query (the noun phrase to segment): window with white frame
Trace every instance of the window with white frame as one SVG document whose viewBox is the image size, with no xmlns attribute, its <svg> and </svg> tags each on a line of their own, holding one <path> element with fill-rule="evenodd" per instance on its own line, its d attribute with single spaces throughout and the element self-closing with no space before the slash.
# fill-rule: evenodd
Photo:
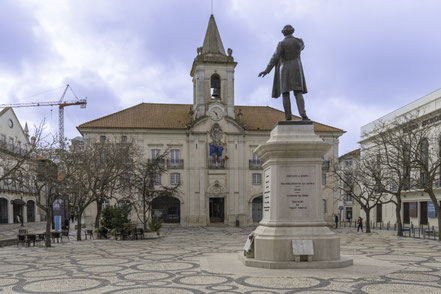
<svg viewBox="0 0 441 294">
<path fill-rule="evenodd" d="M 161 150 L 159 149 L 151 149 L 151 159 L 154 159 L 159 157 L 160 156 Z"/>
<path fill-rule="evenodd" d="M 171 173 L 170 176 L 170 184 L 175 186 L 180 184 L 180 173 Z"/>
<path fill-rule="evenodd" d="M 253 173 L 252 176 L 252 184 L 255 185 L 260 185 L 262 182 L 262 175 L 259 173 Z"/>
<path fill-rule="evenodd" d="M 170 162 L 173 164 L 178 164 L 180 160 L 180 150 L 178 149 L 171 149 L 170 152 Z"/>
<path fill-rule="evenodd" d="M 352 158 L 348 158 L 343 162 L 345 162 L 345 166 L 348 167 L 352 166 L 353 162 L 353 159 Z"/>
<path fill-rule="evenodd" d="M 253 153 L 252 156 L 252 162 L 255 164 L 261 164 L 261 160 L 257 157 L 257 155 Z"/>
<path fill-rule="evenodd" d="M 161 174 L 156 174 L 154 180 L 154 184 L 157 185 L 161 185 Z"/>
</svg>

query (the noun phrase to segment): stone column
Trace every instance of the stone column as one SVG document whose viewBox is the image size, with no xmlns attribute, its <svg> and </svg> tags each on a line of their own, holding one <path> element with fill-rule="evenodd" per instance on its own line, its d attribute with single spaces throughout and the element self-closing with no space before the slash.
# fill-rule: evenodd
<svg viewBox="0 0 441 294">
<path fill-rule="evenodd" d="M 259 225 L 254 232 L 254 259 L 245 259 L 245 264 L 253 266 L 275 268 L 287 268 L 306 267 L 313 268 L 340 267 L 353 264 L 351 259 L 342 260 L 340 256 L 340 239 L 327 227 L 323 217 L 322 206 L 321 167 L 323 154 L 330 149 L 330 144 L 324 142 L 319 136 L 314 133 L 314 127 L 310 121 L 291 121 L 289 122 L 279 122 L 271 132 L 270 139 L 264 144 L 258 146 L 255 151 L 258 157 L 263 161 L 264 177 L 263 218 Z M 303 240 L 312 241 L 313 247 L 312 262 L 294 262 L 293 240 Z"/>
<path fill-rule="evenodd" d="M 228 143 L 228 154 L 229 158 L 227 168 L 228 166 L 229 180 L 228 178 L 229 183 L 228 188 L 229 186 L 229 223 L 230 225 L 234 225 L 236 220 L 235 211 L 235 192 L 234 194 L 236 181 L 235 181 L 237 174 L 237 160 L 235 155 L 234 144 L 234 140 L 229 140 Z"/>
<path fill-rule="evenodd" d="M 206 209 L 206 178 L 207 160 L 208 154 L 206 149 L 206 145 L 205 141 L 199 141 L 199 157 L 200 155 L 199 180 L 199 223 L 203 225 L 207 224 Z"/>
</svg>

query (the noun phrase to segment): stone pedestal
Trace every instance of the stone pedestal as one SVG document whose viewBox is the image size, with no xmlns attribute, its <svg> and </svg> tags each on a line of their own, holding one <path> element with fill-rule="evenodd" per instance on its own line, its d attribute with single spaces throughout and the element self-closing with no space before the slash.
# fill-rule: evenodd
<svg viewBox="0 0 441 294">
<path fill-rule="evenodd" d="M 352 260 L 340 258 L 340 240 L 328 227 L 323 217 L 322 204 L 322 186 L 321 182 L 323 155 L 332 147 L 315 134 L 312 122 L 306 121 L 291 121 L 289 122 L 279 122 L 273 129 L 269 140 L 256 148 L 255 152 L 262 161 L 264 172 L 263 218 L 259 225 L 254 232 L 254 259 L 243 257 L 243 261 L 246 265 L 267 268 L 316 268 L 339 267 L 352 265 Z M 312 240 L 314 253 L 311 261 L 296 262 L 293 250 L 293 240 Z"/>
</svg>

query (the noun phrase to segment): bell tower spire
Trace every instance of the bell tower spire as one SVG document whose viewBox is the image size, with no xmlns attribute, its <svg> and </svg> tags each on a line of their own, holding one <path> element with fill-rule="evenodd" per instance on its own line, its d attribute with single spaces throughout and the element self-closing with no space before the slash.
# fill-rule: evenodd
<svg viewBox="0 0 441 294">
<path fill-rule="evenodd" d="M 224 108 L 226 115 L 234 118 L 234 69 L 237 64 L 234 60 L 231 49 L 227 49 L 228 55 L 226 54 L 214 16 L 211 14 L 208 24 L 202 47 L 197 48 L 197 55 L 194 60 L 190 74 L 193 78 L 194 106 L 197 118 L 207 115 L 207 111 L 210 104 L 219 104 Z"/>
</svg>

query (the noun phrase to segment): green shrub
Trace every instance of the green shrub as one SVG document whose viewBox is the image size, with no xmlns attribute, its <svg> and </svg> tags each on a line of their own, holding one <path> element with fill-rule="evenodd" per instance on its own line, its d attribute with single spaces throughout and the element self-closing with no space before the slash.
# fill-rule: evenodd
<svg viewBox="0 0 441 294">
<path fill-rule="evenodd" d="M 129 212 L 129 207 L 126 205 L 112 205 L 114 206 L 109 206 L 104 209 L 102 214 L 101 223 L 102 226 L 110 230 L 120 228 L 126 223 L 130 222 L 128 218 Z"/>
</svg>

